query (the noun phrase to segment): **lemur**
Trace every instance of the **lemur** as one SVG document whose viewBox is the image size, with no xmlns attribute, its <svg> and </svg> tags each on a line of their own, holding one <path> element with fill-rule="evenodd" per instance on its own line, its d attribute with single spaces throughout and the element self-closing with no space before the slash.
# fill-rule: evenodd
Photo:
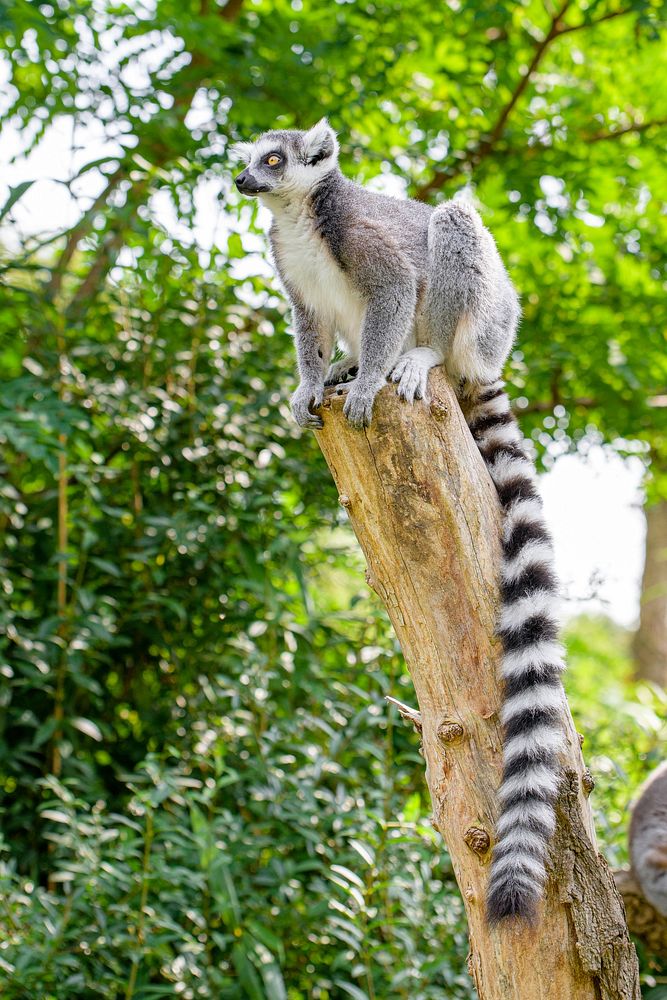
<svg viewBox="0 0 667 1000">
<path fill-rule="evenodd" d="M 645 897 L 662 915 L 667 916 L 667 762 L 663 762 L 650 776 L 640 791 L 640 795 L 632 810 L 629 834 L 630 855 L 633 872 Z"/>
<path fill-rule="evenodd" d="M 503 509 L 502 604 L 498 633 L 503 642 L 503 777 L 499 793 L 501 809 L 491 867 L 486 913 L 493 924 L 511 916 L 534 922 L 546 879 L 545 863 L 555 824 L 554 804 L 560 777 L 558 758 L 563 742 L 563 650 L 558 642 L 557 589 L 551 538 L 546 527 L 533 464 L 527 454 L 501 376 L 520 318 L 519 301 L 493 239 L 471 204 L 450 201 L 433 206 L 377 194 L 347 179 L 339 169 L 337 136 L 324 118 L 308 131 L 270 130 L 251 143 L 238 143 L 235 152 L 247 165 L 234 181 L 241 194 L 259 197 L 274 215 L 269 236 L 276 269 L 291 302 L 300 382 L 290 404 L 298 425 L 319 428 L 324 388 L 352 377 L 343 410 L 352 427 L 363 428 L 371 421 L 374 398 L 389 376 L 407 403 L 426 396 L 429 369 L 441 364 L 467 401 L 468 425 L 494 482 Z M 336 336 L 345 348 L 345 357 L 330 364 Z"/>
</svg>

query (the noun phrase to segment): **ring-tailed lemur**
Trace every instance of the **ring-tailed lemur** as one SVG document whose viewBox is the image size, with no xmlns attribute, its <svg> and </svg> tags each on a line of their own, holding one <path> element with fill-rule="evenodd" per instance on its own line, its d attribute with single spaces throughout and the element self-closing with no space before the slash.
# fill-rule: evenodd
<svg viewBox="0 0 667 1000">
<path fill-rule="evenodd" d="M 640 791 L 640 796 L 633 808 L 629 832 L 629 841 L 632 869 L 646 899 L 663 915 L 667 917 L 667 761 L 652 773 Z"/>
<path fill-rule="evenodd" d="M 520 318 L 519 302 L 493 240 L 473 207 L 450 201 L 433 208 L 413 201 L 390 198 L 367 190 L 345 178 L 338 167 L 338 143 L 334 132 L 324 119 L 308 131 L 269 131 L 253 143 L 238 144 L 237 151 L 248 165 L 235 180 L 241 193 L 260 197 L 273 214 L 270 240 L 276 267 L 292 303 L 300 382 L 291 402 L 294 417 L 301 426 L 322 427 L 317 411 L 325 388 L 354 374 L 343 410 L 351 425 L 361 428 L 371 421 L 374 397 L 389 377 L 398 384 L 398 394 L 410 403 L 426 394 L 429 368 L 442 364 L 468 400 L 469 426 L 496 487 L 503 508 L 502 609 L 498 632 L 503 642 L 504 708 L 504 774 L 500 791 L 501 810 L 491 868 L 487 912 L 492 923 L 511 916 L 532 920 L 542 894 L 548 845 L 555 826 L 554 803 L 558 786 L 564 697 L 560 678 L 563 664 L 556 617 L 557 583 L 553 568 L 552 543 L 545 525 L 533 464 L 524 450 L 522 435 L 512 415 L 501 375 Z M 346 348 L 346 357 L 330 365 L 336 335 Z"/>
</svg>

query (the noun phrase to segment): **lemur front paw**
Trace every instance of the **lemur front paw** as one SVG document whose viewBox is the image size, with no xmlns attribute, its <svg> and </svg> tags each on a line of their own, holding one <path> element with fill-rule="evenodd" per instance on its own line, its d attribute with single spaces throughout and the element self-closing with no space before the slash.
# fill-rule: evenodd
<svg viewBox="0 0 667 1000">
<path fill-rule="evenodd" d="M 398 383 L 398 395 L 402 398 L 411 403 L 416 399 L 420 399 L 424 397 L 427 388 L 429 368 L 415 358 L 410 358 L 408 354 L 400 357 L 390 377 L 394 383 Z"/>
<path fill-rule="evenodd" d="M 320 416 L 312 412 L 312 409 L 318 409 L 323 403 L 323 386 L 314 386 L 301 383 L 293 395 L 291 401 L 291 409 L 293 417 L 299 426 L 319 429 L 323 427 L 323 422 Z"/>
<path fill-rule="evenodd" d="M 343 408 L 343 412 L 351 426 L 358 430 L 370 425 L 372 417 L 373 405 L 377 390 L 354 382 L 350 388 Z"/>
<path fill-rule="evenodd" d="M 350 356 L 346 356 L 331 364 L 325 376 L 325 386 L 336 385 L 343 382 L 348 378 L 356 376 L 358 371 L 358 360 Z"/>
</svg>

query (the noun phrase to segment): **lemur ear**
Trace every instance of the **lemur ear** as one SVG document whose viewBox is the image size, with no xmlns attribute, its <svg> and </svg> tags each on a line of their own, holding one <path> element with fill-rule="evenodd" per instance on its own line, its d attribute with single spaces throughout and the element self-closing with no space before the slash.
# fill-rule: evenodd
<svg viewBox="0 0 667 1000">
<path fill-rule="evenodd" d="M 323 118 L 304 134 L 304 154 L 306 161 L 309 165 L 314 165 L 328 158 L 333 157 L 338 153 L 338 145 L 336 134 L 329 124 L 326 118 Z"/>
<path fill-rule="evenodd" d="M 253 143 L 249 142 L 235 142 L 229 150 L 231 159 L 239 160 L 247 165 L 251 160 L 253 148 Z"/>
</svg>

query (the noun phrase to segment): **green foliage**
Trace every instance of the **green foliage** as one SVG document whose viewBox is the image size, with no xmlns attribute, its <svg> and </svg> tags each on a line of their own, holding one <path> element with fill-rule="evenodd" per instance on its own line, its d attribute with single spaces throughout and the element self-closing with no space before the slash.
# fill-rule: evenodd
<svg viewBox="0 0 667 1000">
<path fill-rule="evenodd" d="M 131 783 L 137 789 L 122 816 L 86 805 L 60 784 L 51 780 L 43 813 L 54 848 L 54 880 L 66 890 L 64 898 L 19 880 L 7 866 L 2 873 L 9 923 L 4 959 L 7 996 L 65 997 L 130 995 L 239 997 L 295 997 L 307 996 L 315 987 L 323 997 L 355 993 L 355 982 L 379 982 L 382 971 L 392 995 L 405 996 L 424 973 L 452 986 L 451 996 L 469 996 L 457 953 L 465 949 L 460 903 L 451 904 L 442 888 L 452 881 L 451 872 L 435 873 L 430 833 L 413 822 L 396 823 L 388 830 L 372 812 L 386 808 L 379 788 L 364 805 L 357 799 L 363 767 L 326 786 L 319 762 L 305 760 L 293 776 L 285 773 L 286 734 L 275 729 L 265 740 L 267 762 L 247 766 L 234 810 L 220 791 L 240 781 L 233 771 L 237 748 L 247 745 L 242 735 L 233 746 L 229 765 L 211 739 L 195 747 L 188 763 L 162 767 L 149 760 Z M 242 712 L 225 721 L 227 738 L 246 728 Z M 453 955 L 433 957 L 441 940 L 449 940 Z M 406 948 L 406 966 L 397 968 L 392 959 Z M 441 996 L 426 986 L 419 996 Z M 425 918 L 431 924 L 427 933 L 420 930 Z M 336 760 L 327 761 L 333 774 Z"/>
<path fill-rule="evenodd" d="M 621 450 L 648 445 L 661 458 L 667 408 L 655 405 L 665 386 L 664 125 L 662 6 L 653 0 L 562 4 L 560 18 L 540 2 L 381 4 L 252 0 L 134 3 L 11 0 L 0 6 L 4 75 L 0 119 L 33 148 L 51 126 L 72 128 L 76 153 L 64 185 L 78 200 L 78 222 L 63 233 L 4 231 L 0 263 L 0 677 L 1 935 L 2 995 L 17 1000 L 170 997 L 471 1000 L 463 914 L 447 855 L 433 833 L 415 736 L 395 721 L 382 700 L 388 692 L 410 701 L 409 683 L 383 613 L 361 592 L 362 565 L 314 442 L 291 426 L 286 404 L 295 376 L 283 305 L 258 258 L 257 219 L 230 189 L 229 143 L 275 125 L 307 125 L 324 112 L 341 131 L 345 171 L 370 181 L 391 172 L 414 194 L 440 199 L 470 180 L 523 294 L 526 319 L 509 371 L 539 449 L 574 447 L 595 429 Z M 661 693 L 627 683 L 626 637 L 601 622 L 582 622 L 570 633 L 572 705 L 598 785 L 594 797 L 601 838 L 614 863 L 623 859 L 627 801 L 658 757 L 666 710 Z M 1 198 L 0 222 L 10 226 L 41 185 L 27 176 Z M 221 194 L 220 224 L 210 240 L 200 239 L 213 189 Z"/>
<path fill-rule="evenodd" d="M 322 619 L 311 639 L 319 644 L 314 677 L 294 684 L 301 630 L 269 670 L 265 654 L 282 630 L 243 635 L 244 661 L 235 668 L 232 657 L 208 677 L 201 675 L 177 701 L 189 726 L 136 768 L 132 776 L 120 776 L 116 796 L 92 801 L 84 781 L 40 779 L 39 821 L 47 844 L 51 891 L 26 874 L 22 853 L 6 842 L 1 873 L 4 904 L 2 965 L 6 995 L 11 998 L 157 996 L 272 997 L 420 997 L 473 999 L 464 967 L 466 940 L 462 908 L 448 860 L 430 824 L 415 736 L 387 715 L 382 694 L 408 684 L 377 609 L 363 608 L 344 648 Z M 585 733 L 585 754 L 597 781 L 592 800 L 603 845 L 612 865 L 626 861 L 627 804 L 659 758 L 667 721 L 665 693 L 628 682 L 627 635 L 604 620 L 580 620 L 570 626 L 568 688 L 578 729 Z"/>
</svg>

